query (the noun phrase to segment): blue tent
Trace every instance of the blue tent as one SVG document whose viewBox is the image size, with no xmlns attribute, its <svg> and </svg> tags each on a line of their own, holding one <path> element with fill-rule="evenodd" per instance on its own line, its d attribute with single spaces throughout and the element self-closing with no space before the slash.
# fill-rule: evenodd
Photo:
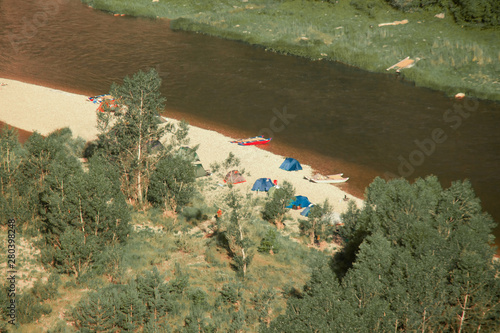
<svg viewBox="0 0 500 333">
<path fill-rule="evenodd" d="M 265 191 L 267 192 L 270 188 L 274 186 L 274 185 L 270 178 L 259 178 L 261 179 L 257 179 L 252 188 L 253 191 Z"/>
<path fill-rule="evenodd" d="M 315 205 L 310 204 L 312 205 L 310 205 L 301 212 L 300 215 L 305 216 L 307 217 L 310 211 L 310 209 Z"/>
<path fill-rule="evenodd" d="M 302 168 L 300 164 L 296 159 L 292 158 L 286 158 L 284 162 L 281 164 L 280 168 L 285 170 L 290 171 L 302 170 Z"/>
<path fill-rule="evenodd" d="M 302 208 L 308 207 L 311 203 L 308 199 L 307 197 L 298 195 L 300 196 L 296 196 L 294 201 L 293 201 L 287 206 L 285 207 L 288 208 L 298 207 L 300 206 Z"/>
</svg>

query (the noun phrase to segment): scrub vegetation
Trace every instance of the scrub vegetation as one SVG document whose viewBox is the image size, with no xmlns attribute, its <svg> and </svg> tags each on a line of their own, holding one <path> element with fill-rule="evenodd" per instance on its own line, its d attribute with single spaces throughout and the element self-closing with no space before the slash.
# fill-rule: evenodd
<svg viewBox="0 0 500 333">
<path fill-rule="evenodd" d="M 484 212 L 469 183 L 459 181 L 444 190 L 436 177 L 421 178 L 413 184 L 401 179 L 386 182 L 378 177 L 367 189 L 364 208 L 357 208 L 352 201 L 340 224 L 331 223 L 332 209 L 328 201 L 312 207 L 308 217 L 296 221 L 289 213 L 285 203 L 293 201 L 295 190 L 290 182 L 268 195 L 245 193 L 230 185 L 221 187 L 219 176 L 194 177 L 195 148 L 188 150 L 188 126 L 184 123 L 177 127 L 159 121 L 163 98 L 158 94 L 161 81 L 157 73 L 152 70 L 126 77 L 121 86 L 113 85 L 111 91 L 117 96 L 114 111 L 106 110 L 99 116 L 100 134 L 97 140 L 86 144 L 72 137 L 70 129 L 62 129 L 44 137 L 36 133 L 21 145 L 14 130 L 4 128 L 0 134 L 0 239 L 12 240 L 10 229 L 15 229 L 16 284 L 4 268 L 1 273 L 0 304 L 10 304 L 13 298 L 17 304 L 14 313 L 5 305 L 0 308 L 0 331 L 25 332 L 259 332 L 411 332 L 418 331 L 497 332 L 500 328 L 500 264 L 494 257 L 492 230 L 496 223 Z M 218 168 L 231 168 L 239 163 L 231 154 Z M 12 242 L 3 241 L 0 248 L 3 254 L 12 253 Z M 8 256 L 1 255 L 0 262 L 5 268 Z"/>
<path fill-rule="evenodd" d="M 451 96 L 459 92 L 472 96 L 485 99 L 500 100 L 500 51 L 498 44 L 500 5 L 497 1 L 423 0 L 404 1 L 394 0 L 311 1 L 299 0 L 277 1 L 267 0 L 179 1 L 175 0 L 152 2 L 148 0 L 82 0 L 92 7 L 114 13 L 122 13 L 127 15 L 171 19 L 171 28 L 207 34 L 260 46 L 269 51 L 304 57 L 314 60 L 328 60 L 337 61 L 373 72 L 386 72 L 387 68 L 405 58 L 420 59 L 414 67 L 402 70 L 399 75 L 418 85 L 442 91 Z M 379 26 L 379 24 L 407 20 L 407 24 Z M 444 14 L 444 18 L 434 17 L 438 14 Z"/>
</svg>

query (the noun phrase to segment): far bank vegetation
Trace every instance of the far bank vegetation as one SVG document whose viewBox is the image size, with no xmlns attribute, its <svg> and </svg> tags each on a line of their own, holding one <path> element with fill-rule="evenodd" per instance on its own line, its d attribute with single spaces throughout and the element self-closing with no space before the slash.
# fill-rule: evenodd
<svg viewBox="0 0 500 333">
<path fill-rule="evenodd" d="M 386 69 L 407 57 L 421 60 L 413 67 L 391 75 L 398 75 L 418 85 L 442 91 L 451 96 L 461 92 L 468 96 L 500 101 L 500 54 L 496 43 L 491 42 L 498 39 L 500 18 L 500 2 L 493 0 L 396 0 L 305 1 L 301 0 L 277 1 L 260 0 L 188 1 L 168 1 L 132 0 L 119 2 L 112 0 L 82 0 L 94 8 L 114 13 L 155 18 L 169 18 L 173 29 L 197 32 L 243 42 L 261 47 L 268 51 L 308 58 L 314 61 L 321 60 L 336 61 L 370 71 L 386 73 Z M 404 21 L 408 24 L 378 26 L 382 24 Z"/>
</svg>

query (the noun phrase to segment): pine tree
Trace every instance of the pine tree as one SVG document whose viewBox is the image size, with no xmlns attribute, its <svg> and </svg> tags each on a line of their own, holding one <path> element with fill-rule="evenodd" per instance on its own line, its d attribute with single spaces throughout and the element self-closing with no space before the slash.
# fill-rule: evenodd
<svg viewBox="0 0 500 333">
<path fill-rule="evenodd" d="M 190 202 L 195 191 L 194 185 L 195 179 L 194 168 L 190 160 L 178 155 L 168 156 L 161 159 L 158 163 L 155 170 L 152 174 L 148 192 L 148 200 L 156 206 L 163 206 L 166 211 L 174 211 L 178 212 L 181 208 Z"/>
<path fill-rule="evenodd" d="M 281 246 L 279 240 L 279 232 L 273 227 L 269 227 L 268 230 L 265 235 L 262 239 L 260 244 L 257 250 L 260 252 L 267 253 L 271 253 L 276 254 L 280 252 Z"/>
<path fill-rule="evenodd" d="M 118 297 L 117 291 L 110 288 L 107 288 L 98 292 L 92 292 L 82 299 L 78 303 L 71 313 L 76 328 L 81 332 L 114 332 L 118 330 L 117 320 L 118 318 L 118 310 L 116 304 Z"/>
<path fill-rule="evenodd" d="M 0 132 L 0 214 L 3 218 L 0 221 L 0 225 L 7 223 L 8 218 L 16 217 L 19 224 L 25 225 L 30 216 L 28 208 L 19 193 L 17 177 L 19 176 L 19 169 L 22 162 L 26 155 L 26 151 L 18 141 L 18 135 L 17 131 L 5 125 Z"/>
<path fill-rule="evenodd" d="M 45 243 L 45 249 L 42 253 L 45 262 L 54 265 L 62 272 L 75 274 L 77 276 L 91 267 L 95 257 L 94 254 L 102 251 L 105 246 L 124 242 L 130 231 L 129 221 L 130 215 L 118 181 L 118 174 L 109 163 L 99 156 L 90 159 L 87 172 L 84 172 L 80 165 L 73 167 L 68 163 L 61 162 L 56 168 L 49 168 L 50 172 L 46 177 L 45 190 L 42 197 L 43 217 L 42 232 Z"/>
<path fill-rule="evenodd" d="M 251 300 L 253 304 L 254 308 L 258 315 L 258 321 L 261 323 L 268 324 L 270 321 L 270 314 L 272 309 L 271 305 L 272 301 L 276 298 L 276 293 L 271 287 L 266 290 L 260 290 L 253 296 Z"/>
<path fill-rule="evenodd" d="M 244 286 L 240 283 L 229 282 L 223 285 L 219 291 L 219 295 L 216 299 L 210 318 L 212 319 L 212 323 L 206 327 L 207 331 L 211 327 L 215 327 L 224 332 L 236 332 L 240 330 L 245 321 L 244 315 L 246 308 L 245 309 L 246 298 L 243 292 Z"/>
<path fill-rule="evenodd" d="M 283 222 L 285 215 L 288 210 L 286 206 L 290 204 L 295 195 L 295 190 L 292 184 L 286 181 L 284 181 L 282 186 L 275 190 L 271 198 L 266 202 L 263 214 L 264 219 L 274 223 L 279 229 L 283 228 Z"/>
<path fill-rule="evenodd" d="M 310 209 L 307 220 L 300 220 L 300 228 L 303 233 L 309 236 L 310 244 L 313 245 L 315 241 L 319 241 L 319 239 L 326 239 L 327 231 L 329 227 L 329 222 L 327 218 L 328 214 L 332 213 L 332 208 L 327 200 L 321 205 L 315 205 Z"/>
<path fill-rule="evenodd" d="M 117 323 L 123 330 L 130 331 L 134 331 L 143 325 L 147 317 L 146 307 L 139 297 L 139 295 L 135 283 L 129 285 L 121 286 L 118 296 L 118 312 Z"/>
<path fill-rule="evenodd" d="M 83 147 L 83 141 L 72 138 L 72 133 L 67 127 L 49 134 L 46 138 L 35 132 L 31 135 L 24 146 L 26 150 L 26 155 L 20 164 L 16 179 L 18 195 L 22 198 L 22 201 L 25 206 L 26 214 L 29 214 L 29 221 L 33 226 L 38 220 L 40 214 L 44 214 L 43 200 L 52 190 L 56 191 L 60 191 L 65 182 L 74 172 L 78 172 L 80 167 L 77 157 L 79 152 Z"/>
<path fill-rule="evenodd" d="M 67 228 L 62 234 L 57 237 L 57 245 L 51 253 L 53 257 L 45 257 L 46 261 L 51 260 L 51 264 L 57 268 L 60 273 L 73 274 L 78 278 L 80 274 L 88 270 L 92 264 L 94 254 L 100 250 L 99 241 L 95 236 L 86 237 L 83 231 L 72 228 Z"/>
<path fill-rule="evenodd" d="M 244 278 L 246 277 L 248 267 L 253 257 L 253 249 L 254 245 L 250 238 L 249 238 L 247 225 L 252 219 L 251 211 L 246 207 L 241 206 L 242 198 L 232 190 L 225 198 L 225 203 L 228 208 L 228 213 L 222 216 L 224 218 L 219 219 L 217 228 L 219 233 L 223 236 L 229 252 L 233 259 L 234 264 L 233 264 L 239 274 Z"/>
<path fill-rule="evenodd" d="M 138 295 L 146 308 L 149 322 L 152 320 L 157 321 L 162 318 L 175 309 L 175 295 L 172 295 L 172 290 L 169 285 L 165 281 L 165 277 L 159 273 L 155 266 L 153 270 L 137 277 L 135 282 L 137 287 Z"/>
<path fill-rule="evenodd" d="M 355 330 L 351 330 L 353 323 L 360 320 L 355 317 L 352 304 L 348 302 L 341 302 L 343 299 L 343 291 L 338 281 L 328 267 L 322 266 L 315 270 L 312 275 L 311 279 L 304 288 L 304 292 L 300 295 L 288 299 L 286 312 L 272 321 L 269 327 L 265 327 L 261 325 L 261 332 L 355 332 Z M 342 320 L 335 320 L 338 318 L 342 318 Z"/>
<path fill-rule="evenodd" d="M 14 179 L 14 175 L 18 169 L 26 153 L 22 146 L 18 140 L 18 134 L 16 130 L 12 129 L 5 125 L 3 129 L 0 132 L 0 194 L 5 195 L 6 188 L 11 186 Z"/>
<path fill-rule="evenodd" d="M 19 324 L 25 324 L 33 322 L 39 319 L 43 315 L 51 314 L 52 310 L 51 306 L 46 304 L 42 304 L 40 299 L 35 295 L 29 291 L 27 291 L 17 296 L 16 319 Z"/>
<path fill-rule="evenodd" d="M 109 93 L 116 98 L 119 109 L 112 115 L 108 112 L 98 114 L 99 127 L 99 145 L 101 149 L 120 169 L 124 191 L 128 197 L 142 204 L 144 192 L 146 194 L 149 181 L 146 176 L 158 159 L 155 155 L 148 152 L 148 145 L 162 137 L 165 132 L 165 127 L 160 126 L 159 112 L 164 109 L 164 100 L 160 93 L 161 80 L 156 70 L 152 69 L 147 72 L 139 71 L 131 77 L 125 77 L 121 85 L 113 84 Z"/>
<path fill-rule="evenodd" d="M 130 222 L 130 214 L 124 196 L 120 190 L 119 175 L 117 170 L 109 163 L 104 159 L 100 157 L 94 157 L 89 160 L 88 172 L 83 175 L 83 181 L 75 184 L 73 191 L 81 193 L 78 197 L 74 197 L 73 203 L 78 212 L 77 227 L 85 230 L 86 234 L 95 236 L 100 238 L 101 242 L 107 245 L 113 243 L 126 241 L 128 235 L 130 231 L 129 220 Z"/>
<path fill-rule="evenodd" d="M 306 286 L 302 297 L 289 299 L 286 314 L 277 318 L 266 331 L 372 332 L 453 331 L 459 332 L 480 331 L 495 332 L 500 328 L 500 264 L 493 259 L 494 250 L 491 232 L 494 226 L 492 218 L 482 212 L 480 204 L 468 182 L 454 182 L 449 189 L 443 190 L 436 177 L 429 177 L 410 184 L 403 180 L 387 182 L 377 178 L 367 190 L 365 205 L 361 210 L 351 206 L 348 213 L 343 216 L 345 227 L 341 229 L 347 245 L 332 261 L 328 267 L 320 267 Z"/>
</svg>

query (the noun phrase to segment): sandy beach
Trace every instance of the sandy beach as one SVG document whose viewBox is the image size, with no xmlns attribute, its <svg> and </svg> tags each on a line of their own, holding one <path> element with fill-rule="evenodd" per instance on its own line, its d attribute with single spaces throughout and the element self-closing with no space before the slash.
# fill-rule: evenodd
<svg viewBox="0 0 500 333">
<path fill-rule="evenodd" d="M 96 122 L 96 112 L 98 105 L 88 100 L 88 96 L 80 95 L 12 80 L 0 78 L 0 120 L 8 124 L 27 131 L 38 131 L 41 135 L 46 135 L 55 130 L 65 127 L 69 127 L 75 135 L 89 141 L 95 139 L 97 135 Z M 246 182 L 237 186 L 244 191 L 249 190 L 258 178 L 270 178 L 278 181 L 278 185 L 286 180 L 293 184 L 297 195 L 307 196 L 312 203 L 321 203 L 327 198 L 336 213 L 342 213 L 346 210 L 348 202 L 343 199 L 346 197 L 355 201 L 359 207 L 363 201 L 341 190 L 342 185 L 318 184 L 305 180 L 304 176 L 310 177 L 314 172 L 312 168 L 300 160 L 303 170 L 295 171 L 286 171 L 279 168 L 285 158 L 254 146 L 242 146 L 229 142 L 237 138 L 230 138 L 214 131 L 204 129 L 190 125 L 189 137 L 191 146 L 199 145 L 198 154 L 203 165 L 207 170 L 213 162 L 222 162 L 231 153 L 241 160 L 241 169 L 245 169 Z M 168 120 L 177 123 L 175 119 Z M 299 213 L 293 212 L 293 216 Z"/>
</svg>

